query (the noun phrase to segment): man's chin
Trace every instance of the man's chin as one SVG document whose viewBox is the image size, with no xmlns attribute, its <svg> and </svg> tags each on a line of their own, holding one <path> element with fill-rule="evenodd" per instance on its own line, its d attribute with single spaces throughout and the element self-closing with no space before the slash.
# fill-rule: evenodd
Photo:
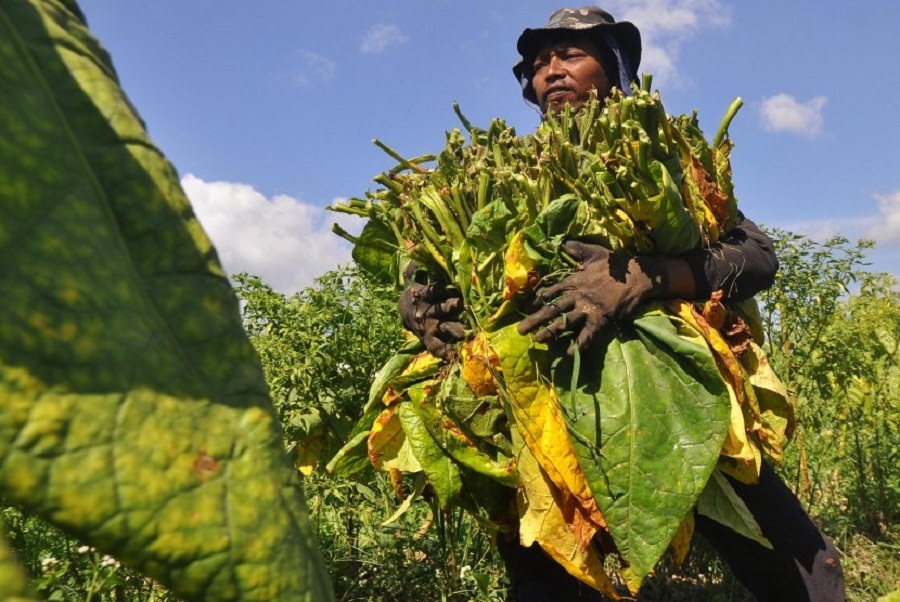
<svg viewBox="0 0 900 602">
<path fill-rule="evenodd" d="M 570 100 L 561 100 L 559 101 L 552 101 L 547 104 L 545 112 L 551 112 L 556 113 L 563 112 L 567 106 L 571 107 L 572 111 L 576 112 L 582 108 L 584 104 L 584 101 Z"/>
</svg>

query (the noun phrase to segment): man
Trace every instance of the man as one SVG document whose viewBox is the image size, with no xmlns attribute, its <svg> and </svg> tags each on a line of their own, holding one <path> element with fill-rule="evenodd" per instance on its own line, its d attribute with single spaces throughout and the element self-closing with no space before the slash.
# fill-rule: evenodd
<svg viewBox="0 0 900 602">
<path fill-rule="evenodd" d="M 676 257 L 656 255 L 622 256 L 599 246 L 570 241 L 563 247 L 581 266 L 558 284 L 539 289 L 536 296 L 545 304 L 519 324 L 520 334 L 531 333 L 538 342 L 547 342 L 570 331 L 578 348 L 588 349 L 595 335 L 613 319 L 626 317 L 645 300 L 672 298 L 707 300 L 713 291 L 723 291 L 724 300 L 744 300 L 771 286 L 778 266 L 770 241 L 754 223 L 740 215 L 739 223 L 713 246 Z M 702 516 L 696 516 L 696 529 L 718 550 L 738 578 L 759 600 L 844 600 L 843 577 L 836 549 L 805 513 L 796 498 L 768 465 L 764 463 L 759 484 L 750 486 L 731 481 L 774 547 L 772 551 Z M 555 11 L 544 28 L 524 30 L 516 45 L 523 59 L 512 69 L 521 86 L 524 99 L 545 114 L 570 105 L 577 111 L 595 91 L 604 98 L 614 86 L 627 91 L 629 82 L 636 81 L 641 54 L 640 33 L 632 23 L 615 21 L 610 14 L 595 6 Z M 574 579 L 535 546 L 526 549 L 501 537 L 498 544 L 510 577 L 513 599 L 522 602 L 561 600 L 599 600 L 599 594 Z M 405 325 L 422 339 L 429 351 L 445 358 L 452 353 L 452 344 L 462 338 L 462 325 L 454 319 L 462 309 L 460 298 L 441 284 L 428 285 L 412 282 L 400 298 L 400 311 Z"/>
</svg>

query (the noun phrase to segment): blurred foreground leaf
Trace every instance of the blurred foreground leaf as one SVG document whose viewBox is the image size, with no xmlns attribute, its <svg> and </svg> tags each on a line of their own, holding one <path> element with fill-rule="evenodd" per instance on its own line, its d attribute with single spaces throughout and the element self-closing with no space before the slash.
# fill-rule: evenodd
<svg viewBox="0 0 900 602">
<path fill-rule="evenodd" d="M 9 602 L 32 602 L 25 572 L 16 560 L 15 556 L 7 540 L 4 531 L 0 525 L 0 599 Z"/>
<path fill-rule="evenodd" d="M 150 141 L 137 114 L 121 90 L 107 54 L 90 35 L 74 2 L 59 0 L 4 0 L 0 6 L 0 269 L 4 301 L 0 321 L 0 494 L 165 584 L 181 597 L 208 600 L 327 600 L 333 597 L 306 515 L 299 480 L 286 457 L 258 358 L 242 330 L 237 301 L 210 243 L 193 214 L 171 165 Z"/>
</svg>

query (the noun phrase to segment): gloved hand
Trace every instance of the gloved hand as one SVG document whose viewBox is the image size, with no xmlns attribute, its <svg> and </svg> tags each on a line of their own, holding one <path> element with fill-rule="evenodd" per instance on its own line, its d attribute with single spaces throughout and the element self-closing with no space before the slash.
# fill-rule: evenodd
<svg viewBox="0 0 900 602">
<path fill-rule="evenodd" d="M 639 304 L 646 300 L 667 295 L 669 284 L 668 268 L 665 256 L 645 255 L 632 256 L 611 252 L 602 246 L 573 241 L 564 242 L 562 249 L 580 264 L 577 270 L 554 285 L 538 289 L 536 298 L 544 305 L 521 322 L 518 328 L 520 334 L 536 331 L 534 340 L 546 344 L 569 330 L 576 335 L 575 345 L 569 348 L 569 354 L 573 355 L 576 345 L 579 350 L 587 348 L 595 336 L 610 320 L 630 315 Z"/>
<path fill-rule="evenodd" d="M 449 359 L 454 343 L 463 339 L 465 335 L 463 324 L 456 320 L 463 308 L 462 298 L 458 290 L 449 287 L 443 282 L 424 283 L 414 264 L 406 270 L 407 286 L 401 295 L 399 301 L 399 311 L 403 325 L 420 339 L 430 353 L 444 359 Z"/>
</svg>

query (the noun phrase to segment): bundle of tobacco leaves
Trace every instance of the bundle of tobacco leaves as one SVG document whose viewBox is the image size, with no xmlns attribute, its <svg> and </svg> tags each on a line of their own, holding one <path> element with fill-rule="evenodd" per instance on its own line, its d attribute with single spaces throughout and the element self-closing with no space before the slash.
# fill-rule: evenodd
<svg viewBox="0 0 900 602">
<path fill-rule="evenodd" d="M 444 280 L 459 289 L 464 301 L 467 336 L 450 362 L 432 356 L 415 340 L 406 345 L 377 375 L 363 416 L 328 469 L 348 475 L 367 465 L 409 477 L 412 499 L 430 486 L 444 507 L 461 506 L 493 528 L 517 535 L 523 546 L 537 542 L 572 574 L 612 597 L 616 594 L 603 557 L 614 553 L 621 562 L 621 576 L 634 592 L 670 545 L 683 557 L 693 531 L 693 509 L 767 545 L 758 527 L 722 473 L 750 483 L 756 480 L 763 455 L 777 462 L 794 422 L 786 393 L 764 357 L 754 304 L 725 307 L 716 295 L 704 304 L 678 300 L 645 304 L 633 316 L 609 326 L 588 352 L 567 356 L 567 342 L 541 345 L 515 331 L 538 286 L 557 281 L 575 268 L 560 248 L 563 241 L 573 239 L 636 253 L 679 254 L 714 242 L 737 221 L 737 205 L 731 180 L 729 125 L 741 102 L 733 102 L 711 144 L 700 129 L 697 114 L 669 117 L 648 78 L 628 96 L 616 90 L 604 101 L 594 98 L 579 110 L 549 114 L 532 135 L 519 136 L 499 118 L 485 130 L 474 126 L 455 108 L 465 131 L 450 130 L 441 153 L 407 160 L 379 141 L 375 142 L 399 163 L 373 180 L 381 187 L 331 209 L 368 218 L 359 238 L 335 229 L 354 243 L 353 257 L 366 270 L 401 282 L 405 267 L 414 261 L 428 278 Z"/>
</svg>

